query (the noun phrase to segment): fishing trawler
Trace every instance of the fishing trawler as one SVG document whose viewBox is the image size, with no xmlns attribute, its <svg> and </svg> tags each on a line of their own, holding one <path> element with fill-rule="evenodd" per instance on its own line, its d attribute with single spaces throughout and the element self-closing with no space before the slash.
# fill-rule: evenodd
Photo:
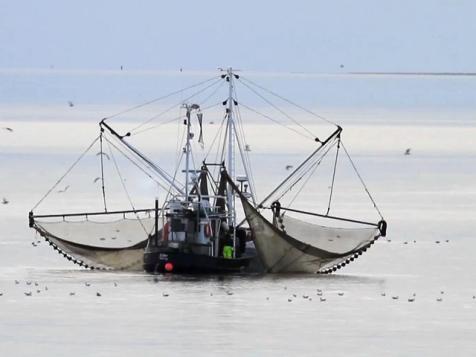
<svg viewBox="0 0 476 357">
<path fill-rule="evenodd" d="M 387 225 L 342 142 L 342 128 L 332 123 L 334 130 L 323 140 L 311 135 L 315 149 L 269 193 L 259 201 L 251 168 L 250 145 L 246 143 L 242 126 L 244 121 L 238 109 L 241 105 L 258 115 L 262 114 L 237 100 L 236 85 L 240 83 L 262 98 L 264 93 L 281 99 L 310 115 L 321 117 L 242 76 L 229 67 L 215 77 L 158 99 L 167 98 L 174 94 L 196 90 L 178 103 L 184 114 L 175 119 L 183 122 L 184 138 L 179 150 L 180 159 L 174 173 L 169 173 L 144 154 L 129 140 L 135 131 L 129 131 L 121 135 L 110 123 L 113 116 L 100 120 L 100 133 L 69 169 L 67 173 L 98 144 L 104 210 L 96 212 L 45 214 L 34 213 L 40 204 L 66 176 L 62 177 L 33 208 L 29 214 L 29 224 L 56 250 L 70 261 L 90 269 L 122 269 L 144 270 L 150 273 L 218 273 L 256 271 L 275 273 L 288 272 L 331 273 L 356 259 L 380 237 L 386 235 Z M 109 154 L 120 153 L 138 167 L 164 191 L 163 205 L 156 198 L 154 208 L 137 209 L 133 206 L 127 210 L 108 211 L 104 178 L 105 144 L 109 146 Z M 341 148 L 349 160 L 379 216 L 379 220 L 373 221 L 330 215 L 336 168 Z M 296 197 L 284 205 L 285 199 L 293 189 L 301 192 L 323 160 L 332 150 L 336 151 L 328 208 L 324 213 L 290 206 Z M 219 102 L 224 108 L 223 120 L 208 152 L 197 165 L 193 155 L 194 144 L 204 147 L 203 132 L 203 113 L 208 108 L 203 104 L 225 83 L 229 94 Z M 209 153 L 215 147 L 215 160 L 211 160 Z M 206 95 L 201 102 L 194 99 L 200 94 Z M 178 170 L 184 175 L 179 179 Z"/>
</svg>

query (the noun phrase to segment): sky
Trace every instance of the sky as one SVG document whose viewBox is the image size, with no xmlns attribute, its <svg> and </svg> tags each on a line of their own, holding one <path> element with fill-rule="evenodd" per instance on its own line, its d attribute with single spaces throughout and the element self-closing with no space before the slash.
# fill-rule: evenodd
<svg viewBox="0 0 476 357">
<path fill-rule="evenodd" d="M 474 46 L 476 34 L 476 23 L 473 18 L 476 11 L 476 2 L 469 0 L 389 0 L 283 1 L 277 0 L 203 1 L 101 0 L 64 1 L 58 0 L 29 1 L 21 0 L 0 0 L 0 68 L 115 69 L 119 68 L 165 70 L 180 68 L 191 70 L 211 70 L 223 66 L 232 66 L 247 70 L 263 71 L 334 72 L 342 70 L 341 65 L 349 71 L 475 71 L 476 53 Z"/>
</svg>

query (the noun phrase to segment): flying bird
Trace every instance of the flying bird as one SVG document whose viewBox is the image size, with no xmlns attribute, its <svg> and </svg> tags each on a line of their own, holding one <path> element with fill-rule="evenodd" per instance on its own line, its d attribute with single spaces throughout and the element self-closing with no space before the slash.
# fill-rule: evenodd
<svg viewBox="0 0 476 357">
<path fill-rule="evenodd" d="M 7 131 L 12 132 L 14 131 L 12 128 L 8 127 L 3 127 L 3 129 Z"/>
<path fill-rule="evenodd" d="M 69 189 L 70 185 L 67 185 L 63 190 L 59 190 L 56 192 L 60 193 L 63 193 L 67 191 Z"/>
<path fill-rule="evenodd" d="M 9 200 L 4 197 L 2 199 L 2 204 L 6 205 L 7 204 L 9 203 Z"/>
<path fill-rule="evenodd" d="M 407 148 L 404 153 L 404 155 L 410 155 L 411 153 L 411 148 Z"/>
<path fill-rule="evenodd" d="M 95 154 L 97 155 L 95 156 L 99 156 L 101 155 L 105 156 L 109 161 L 110 159 L 110 158 L 108 154 L 103 152 L 99 152 Z"/>
<path fill-rule="evenodd" d="M 101 180 L 101 177 L 97 177 L 94 179 L 94 183 L 99 182 L 97 181 Z"/>
<path fill-rule="evenodd" d="M 286 164 L 285 169 L 289 171 L 289 170 L 293 168 L 293 165 L 287 165 Z"/>
<path fill-rule="evenodd" d="M 69 108 L 70 107 L 74 107 L 74 103 L 72 101 L 68 101 Z"/>
</svg>

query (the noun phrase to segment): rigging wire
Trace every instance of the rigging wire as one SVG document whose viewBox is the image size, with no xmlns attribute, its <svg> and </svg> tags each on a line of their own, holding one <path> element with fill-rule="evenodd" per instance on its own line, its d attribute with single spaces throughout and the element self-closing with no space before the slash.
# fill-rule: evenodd
<svg viewBox="0 0 476 357">
<path fill-rule="evenodd" d="M 100 157 L 101 177 L 102 191 L 104 207 L 105 212 L 107 212 L 106 199 L 105 188 L 104 173 L 103 146 L 103 130 L 101 127 L 101 131 L 99 136 L 100 140 Z"/>
<path fill-rule="evenodd" d="M 328 215 L 330 210 L 333 193 L 334 185 L 335 181 L 336 171 L 338 160 L 339 151 L 340 147 L 340 135 L 337 139 L 337 147 L 334 165 L 333 172 L 331 187 L 328 204 L 326 215 Z"/>
<path fill-rule="evenodd" d="M 288 188 L 281 195 L 277 200 L 279 201 L 285 195 L 294 188 L 295 185 L 299 183 L 308 173 L 310 173 L 292 199 L 289 201 L 288 206 L 291 206 L 297 198 L 307 184 L 310 179 L 314 174 L 328 153 L 334 146 L 336 142 L 333 142 L 326 150 L 326 151 L 319 156 L 315 161 L 306 166 L 308 166 L 296 181 L 288 186 Z"/>
<path fill-rule="evenodd" d="M 142 167 L 132 158 L 106 137 L 105 136 L 105 140 L 111 145 L 127 159 L 135 166 L 140 170 L 153 181 L 160 187 L 164 189 L 168 189 L 166 186 L 161 183 Z M 146 165 L 145 166 L 148 170 L 152 169 Z M 154 172 L 153 169 L 152 172 Z"/>
<path fill-rule="evenodd" d="M 170 111 L 171 110 L 184 103 L 196 96 L 204 92 L 210 88 L 221 82 L 222 82 L 220 77 L 218 79 L 209 85 L 193 93 L 189 96 L 177 103 L 171 106 L 162 112 L 151 117 L 144 122 L 143 122 L 139 124 L 130 131 L 133 132 L 139 129 L 145 125 L 149 123 Z"/>
<path fill-rule="evenodd" d="M 89 151 L 96 143 L 99 139 L 98 135 L 92 142 L 81 154 L 67 170 L 56 182 L 46 193 L 33 207 L 31 211 L 35 210 L 52 191 L 59 185 L 62 181 L 71 171 L 77 164 Z"/>
<path fill-rule="evenodd" d="M 121 184 L 125 192 L 127 197 L 136 217 L 140 224 L 146 235 L 149 235 L 149 233 L 143 224 L 141 219 L 140 219 L 129 193 L 125 185 L 124 180 L 122 176 L 117 163 L 111 147 L 111 146 L 108 141 L 109 151 L 112 159 L 117 173 L 121 182 Z"/>
<path fill-rule="evenodd" d="M 240 108 L 240 103 L 237 95 L 236 88 L 234 85 L 233 91 L 235 98 L 238 104 L 234 107 L 236 108 L 237 125 L 234 127 L 239 129 L 234 131 L 238 134 L 236 135 L 242 137 L 237 141 L 241 140 L 245 146 L 244 150 L 240 147 L 240 151 L 242 155 L 243 163 L 246 173 L 247 171 L 249 186 L 250 184 L 250 189 L 253 195 L 254 205 L 258 199 L 256 196 L 256 187 L 255 183 L 252 169 L 251 160 L 249 153 L 246 149 L 247 144 L 245 139 L 246 137 L 244 130 L 244 126 Z"/>
<path fill-rule="evenodd" d="M 269 100 L 247 84 L 243 82 L 241 82 L 241 83 L 264 101 L 271 106 L 276 110 L 282 114 L 291 121 L 295 124 L 297 125 L 309 134 L 315 138 L 318 137 L 314 134 L 308 129 L 298 122 L 293 118 Z"/>
<path fill-rule="evenodd" d="M 255 113 L 289 130 L 294 132 L 299 135 L 307 139 L 313 140 L 314 142 L 315 138 L 314 136 L 311 137 L 291 127 L 290 127 L 283 123 L 269 116 L 254 109 L 243 103 L 239 104 L 244 107 L 250 111 Z"/>
<path fill-rule="evenodd" d="M 314 112 L 278 94 L 242 76 L 240 76 L 241 79 L 253 85 L 286 102 L 320 119 L 326 122 L 335 126 L 339 126 L 338 125 L 325 117 Z"/>
<path fill-rule="evenodd" d="M 217 76 L 208 79 L 194 84 L 187 87 L 153 99 L 143 103 L 126 109 L 118 112 L 112 115 L 103 118 L 103 120 L 108 120 L 118 116 L 132 111 L 148 105 L 159 101 L 167 98 L 184 92 L 188 90 L 193 88 L 198 87 L 213 80 L 217 78 Z"/>
<path fill-rule="evenodd" d="M 150 130 L 155 129 L 164 125 L 169 124 L 175 121 L 179 121 L 179 120 L 184 118 L 183 114 L 180 115 L 171 119 L 143 129 L 131 134 L 131 136 L 133 136 L 146 132 Z M 217 106 L 222 103 L 220 102 L 201 109 L 202 113 L 203 112 L 213 107 Z M 176 106 L 174 108 L 178 106 L 176 104 Z"/>
<path fill-rule="evenodd" d="M 376 210 L 381 218 L 383 220 L 383 216 L 372 196 L 369 191 L 363 179 L 357 169 L 357 168 L 348 152 L 344 145 L 342 141 L 341 142 L 342 147 L 354 170 L 365 190 L 373 205 Z"/>
</svg>

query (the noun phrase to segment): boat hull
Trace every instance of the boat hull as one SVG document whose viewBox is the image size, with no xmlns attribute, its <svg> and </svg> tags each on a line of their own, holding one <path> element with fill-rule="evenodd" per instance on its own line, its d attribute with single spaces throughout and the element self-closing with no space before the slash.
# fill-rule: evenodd
<svg viewBox="0 0 476 357">
<path fill-rule="evenodd" d="M 245 256 L 238 258 L 229 259 L 221 257 L 212 257 L 212 256 L 161 249 L 156 249 L 152 250 L 146 250 L 144 254 L 144 260 L 143 267 L 146 272 L 151 273 L 185 273 L 190 274 L 197 273 L 201 274 L 212 273 L 238 273 L 246 270 L 252 260 L 256 258 L 255 256 Z"/>
</svg>

